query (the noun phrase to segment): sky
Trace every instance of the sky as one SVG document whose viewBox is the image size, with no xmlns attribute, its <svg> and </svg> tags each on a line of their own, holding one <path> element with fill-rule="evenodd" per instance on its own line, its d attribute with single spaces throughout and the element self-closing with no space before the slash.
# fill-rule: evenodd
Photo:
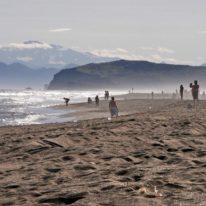
<svg viewBox="0 0 206 206">
<path fill-rule="evenodd" d="M 64 47 L 86 52 L 90 52 L 97 55 L 104 56 L 117 57 L 134 60 L 147 60 L 157 62 L 164 62 L 176 64 L 185 64 L 198 65 L 206 63 L 206 0 L 0 0 L 0 47 L 11 44 L 17 44 L 29 40 L 33 40 L 60 45 Z"/>
</svg>

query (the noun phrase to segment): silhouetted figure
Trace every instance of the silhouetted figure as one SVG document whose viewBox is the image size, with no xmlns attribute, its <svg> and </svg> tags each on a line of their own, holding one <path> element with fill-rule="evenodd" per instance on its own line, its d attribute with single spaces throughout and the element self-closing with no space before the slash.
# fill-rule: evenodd
<svg viewBox="0 0 206 206">
<path fill-rule="evenodd" d="M 162 98 L 164 98 L 164 91 L 162 91 L 161 94 L 162 94 Z"/>
<path fill-rule="evenodd" d="M 96 106 L 99 106 L 99 99 L 98 95 L 96 95 L 95 100 Z"/>
<path fill-rule="evenodd" d="M 153 91 L 151 92 L 152 100 L 154 99 L 154 92 Z"/>
<path fill-rule="evenodd" d="M 111 97 L 111 101 L 109 103 L 109 108 L 111 115 L 111 117 L 116 116 L 114 117 L 118 117 L 118 111 L 119 113 L 118 108 L 114 99 L 114 97 Z"/>
<path fill-rule="evenodd" d="M 194 84 L 190 83 L 190 88 L 192 89 L 191 92 L 192 90 L 192 95 L 194 103 L 194 105 L 197 101 L 198 102 L 199 87 L 197 80 L 196 81 L 195 79 Z"/>
<path fill-rule="evenodd" d="M 92 103 L 92 99 L 89 97 L 88 98 L 88 104 L 91 104 Z"/>
<path fill-rule="evenodd" d="M 205 92 L 205 91 L 203 91 L 202 96 L 204 100 L 206 95 Z"/>
<path fill-rule="evenodd" d="M 108 100 L 109 98 L 109 91 L 105 91 L 105 100 Z"/>
<path fill-rule="evenodd" d="M 64 98 L 66 97 L 62 98 L 66 101 L 65 102 L 66 105 L 67 107 L 70 100 L 69 98 Z"/>
<path fill-rule="evenodd" d="M 109 98 L 109 91 L 107 91 L 107 101 Z"/>
<path fill-rule="evenodd" d="M 180 95 L 182 101 L 183 99 L 184 88 L 183 85 L 180 85 Z"/>
<path fill-rule="evenodd" d="M 107 94 L 107 91 L 105 90 L 104 98 L 106 101 L 107 96 L 106 98 Z"/>
</svg>

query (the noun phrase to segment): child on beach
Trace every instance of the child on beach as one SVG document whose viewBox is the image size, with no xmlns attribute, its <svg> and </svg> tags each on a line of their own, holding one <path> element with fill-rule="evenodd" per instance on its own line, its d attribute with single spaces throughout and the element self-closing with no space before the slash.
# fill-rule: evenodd
<svg viewBox="0 0 206 206">
<path fill-rule="evenodd" d="M 112 98 L 111 96 L 111 101 L 109 103 L 109 108 L 111 115 L 111 117 L 115 116 L 118 117 L 118 109 L 116 103 L 113 96 Z"/>
</svg>

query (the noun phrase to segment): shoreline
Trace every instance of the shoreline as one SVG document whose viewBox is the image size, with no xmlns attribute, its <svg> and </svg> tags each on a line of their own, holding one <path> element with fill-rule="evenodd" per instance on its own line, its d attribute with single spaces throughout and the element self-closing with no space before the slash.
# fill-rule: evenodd
<svg viewBox="0 0 206 206">
<path fill-rule="evenodd" d="M 151 94 L 143 93 L 133 93 L 129 94 L 125 94 L 119 95 L 114 96 L 116 102 L 119 109 L 119 116 L 145 112 L 152 111 L 156 111 L 162 107 L 163 107 L 169 104 L 177 103 L 179 101 L 167 97 L 163 99 L 159 99 L 157 98 L 152 100 L 150 96 L 149 95 Z M 100 98 L 100 102 L 99 106 L 96 106 L 94 100 L 91 105 L 86 102 L 75 103 L 71 103 L 67 106 L 63 105 L 56 105 L 51 107 L 51 108 L 60 110 L 65 111 L 65 114 L 61 115 L 61 117 L 66 118 L 66 117 L 71 118 L 76 121 L 83 120 L 85 120 L 97 118 L 110 118 L 109 105 L 109 100 L 105 100 L 102 98 Z"/>
<path fill-rule="evenodd" d="M 89 105 L 86 103 L 70 103 L 68 107 L 63 106 L 65 105 L 61 97 L 58 97 L 56 101 L 58 105 L 48 106 L 42 107 L 37 104 L 33 107 L 29 104 L 24 107 L 24 104 L 20 105 L 20 109 L 16 109 L 16 113 L 10 112 L 6 115 L 2 117 L 1 125 L 0 127 L 8 125 L 17 125 L 40 124 L 44 124 L 61 122 L 76 121 L 97 118 L 110 118 L 110 113 L 108 107 L 108 103 L 102 99 L 103 97 L 100 98 L 100 107 L 96 108 L 93 101 L 93 105 Z M 157 108 L 157 103 L 160 102 L 160 107 L 165 105 L 161 102 L 178 102 L 177 99 L 172 99 L 172 94 L 166 92 L 163 96 L 161 93 L 154 93 L 154 98 L 153 102 L 151 93 L 136 93 L 120 94 L 115 91 L 115 97 L 120 111 L 119 115 L 123 115 L 135 113 L 139 113 L 143 112 Z M 82 97 L 78 92 L 78 98 L 75 96 L 69 98 L 74 101 L 82 101 L 87 99 L 84 94 Z M 54 101 L 54 98 L 49 97 L 51 101 Z M 112 93 L 111 91 L 111 96 L 113 96 Z M 46 104 L 46 100 L 44 103 Z"/>
</svg>

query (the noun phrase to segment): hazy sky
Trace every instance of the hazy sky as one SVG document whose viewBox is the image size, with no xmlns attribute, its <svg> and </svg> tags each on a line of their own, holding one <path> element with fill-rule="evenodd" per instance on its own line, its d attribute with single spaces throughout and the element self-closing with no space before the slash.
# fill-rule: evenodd
<svg viewBox="0 0 206 206">
<path fill-rule="evenodd" d="M 88 51 L 99 55 L 110 56 L 117 56 L 129 59 L 146 59 L 159 62 L 198 64 L 206 63 L 206 0 L 0 0 L 0 38 L 0 45 L 5 46 L 11 43 L 19 43 L 30 40 L 34 40 L 61 45 L 65 47 L 83 51 Z"/>
</svg>

